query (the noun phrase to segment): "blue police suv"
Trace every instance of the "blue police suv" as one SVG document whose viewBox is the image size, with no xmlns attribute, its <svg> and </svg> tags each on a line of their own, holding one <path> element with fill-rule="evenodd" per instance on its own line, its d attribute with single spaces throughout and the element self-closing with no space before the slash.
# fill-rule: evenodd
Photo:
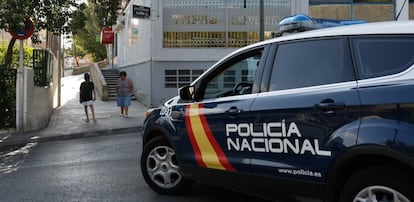
<svg viewBox="0 0 414 202">
<path fill-rule="evenodd" d="M 359 24 L 308 31 L 275 38 L 239 49 L 220 60 L 189 86 L 181 88 L 178 96 L 167 101 L 161 107 L 148 112 L 144 125 L 143 148 L 141 159 L 142 174 L 150 187 L 157 192 L 164 194 L 175 194 L 185 192 L 194 181 L 204 182 L 273 200 L 288 201 L 314 200 L 347 202 L 352 201 L 396 201 L 403 202 L 414 201 L 414 138 L 414 21 Z"/>
</svg>

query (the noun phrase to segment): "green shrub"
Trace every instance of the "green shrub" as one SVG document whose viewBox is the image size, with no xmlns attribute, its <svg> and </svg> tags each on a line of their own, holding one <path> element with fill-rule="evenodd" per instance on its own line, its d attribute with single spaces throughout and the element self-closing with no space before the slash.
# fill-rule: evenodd
<svg viewBox="0 0 414 202">
<path fill-rule="evenodd" d="M 32 47 L 24 46 L 24 65 L 27 67 L 32 67 L 33 65 L 33 49 Z M 12 66 L 14 67 L 18 67 L 19 65 L 19 46 L 17 40 L 16 43 L 13 48 L 13 59 Z M 2 42 L 0 44 L 0 64 L 2 64 L 2 66 L 5 62 L 5 56 L 7 51 L 8 45 L 8 43 Z"/>
</svg>

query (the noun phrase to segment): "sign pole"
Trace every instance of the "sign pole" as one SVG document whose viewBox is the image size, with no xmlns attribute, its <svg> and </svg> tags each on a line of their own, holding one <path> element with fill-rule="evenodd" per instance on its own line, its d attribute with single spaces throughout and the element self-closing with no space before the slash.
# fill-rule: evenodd
<svg viewBox="0 0 414 202">
<path fill-rule="evenodd" d="M 16 128 L 18 132 L 24 132 L 24 127 L 26 123 L 27 119 L 27 82 L 25 74 L 27 73 L 25 70 L 23 61 L 24 55 L 24 51 L 23 40 L 29 38 L 34 32 L 34 25 L 32 21 L 27 17 L 21 25 L 12 25 L 9 31 L 13 38 L 18 39 L 20 44 L 19 51 L 19 67 L 17 75 L 16 90 Z"/>
<path fill-rule="evenodd" d="M 24 132 L 24 88 L 25 90 L 24 81 L 24 74 L 23 55 L 24 51 L 23 50 L 23 40 L 19 40 L 19 61 L 18 80 L 18 86 L 16 94 L 17 99 L 16 102 L 18 106 L 17 109 L 18 113 L 17 114 L 17 118 L 16 123 L 17 131 L 22 132 Z"/>
</svg>

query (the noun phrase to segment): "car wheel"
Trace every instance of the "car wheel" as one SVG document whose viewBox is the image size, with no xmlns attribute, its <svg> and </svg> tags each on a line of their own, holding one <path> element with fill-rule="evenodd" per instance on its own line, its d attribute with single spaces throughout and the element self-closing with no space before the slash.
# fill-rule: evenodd
<svg viewBox="0 0 414 202">
<path fill-rule="evenodd" d="M 156 137 L 148 142 L 145 146 L 141 158 L 141 171 L 145 180 L 150 187 L 155 191 L 162 194 L 177 194 L 184 193 L 188 189 L 191 184 L 191 181 L 185 178 L 180 174 L 175 152 L 168 142 L 162 137 Z"/>
<path fill-rule="evenodd" d="M 409 182 L 412 178 L 409 173 L 395 168 L 382 166 L 368 168 L 354 174 L 345 184 L 340 197 L 340 202 L 368 202 L 373 201 L 384 202 L 407 202 L 414 201 L 413 192 L 408 190 L 412 187 Z"/>
</svg>

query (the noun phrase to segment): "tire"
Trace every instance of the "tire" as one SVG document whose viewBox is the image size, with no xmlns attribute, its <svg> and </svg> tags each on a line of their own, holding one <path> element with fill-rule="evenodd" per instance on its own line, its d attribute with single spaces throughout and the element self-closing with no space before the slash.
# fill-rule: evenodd
<svg viewBox="0 0 414 202">
<path fill-rule="evenodd" d="M 378 167 L 373 167 L 362 170 L 356 173 L 345 183 L 340 196 L 340 202 L 348 202 L 377 201 L 381 202 L 394 201 L 407 202 L 414 201 L 414 197 L 410 181 L 413 180 L 411 173 L 404 171 L 405 170 L 384 166 L 376 166 Z"/>
<path fill-rule="evenodd" d="M 141 171 L 144 178 L 147 184 L 155 191 L 161 194 L 168 194 L 168 195 L 185 193 L 192 184 L 193 182 L 183 177 L 179 171 L 180 168 L 177 162 L 175 154 L 175 150 L 173 149 L 165 138 L 161 137 L 156 137 L 148 142 L 144 147 L 141 157 Z"/>
</svg>

